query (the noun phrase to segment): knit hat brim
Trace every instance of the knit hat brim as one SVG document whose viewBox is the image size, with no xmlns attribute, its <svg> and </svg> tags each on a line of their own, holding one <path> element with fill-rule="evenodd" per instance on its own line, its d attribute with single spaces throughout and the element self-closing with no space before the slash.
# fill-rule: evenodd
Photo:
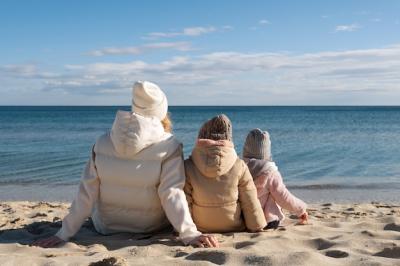
<svg viewBox="0 0 400 266">
<path fill-rule="evenodd" d="M 132 111 L 143 116 L 148 117 L 156 117 L 161 121 L 166 117 L 168 110 L 168 103 L 167 99 L 165 95 L 162 91 L 156 84 L 146 81 L 139 81 L 134 84 L 132 92 L 133 93 L 132 106 Z"/>
</svg>

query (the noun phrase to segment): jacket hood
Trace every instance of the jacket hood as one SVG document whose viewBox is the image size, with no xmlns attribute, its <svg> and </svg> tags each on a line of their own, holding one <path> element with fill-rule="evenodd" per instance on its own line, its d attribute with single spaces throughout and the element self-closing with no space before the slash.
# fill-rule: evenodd
<svg viewBox="0 0 400 266">
<path fill-rule="evenodd" d="M 170 134 L 165 132 L 161 122 L 156 117 L 145 117 L 138 114 L 125 111 L 118 111 L 111 130 L 110 137 L 116 151 L 122 158 L 128 158 L 133 156 L 145 148 L 170 136 Z"/>
<path fill-rule="evenodd" d="M 235 151 L 234 146 L 232 142 L 227 140 L 221 140 L 217 141 L 208 139 L 198 139 L 196 144 L 192 152 L 191 157 L 193 162 L 201 174 L 209 178 L 215 178 L 222 175 L 226 174 L 233 166 L 237 159 L 237 155 Z"/>
<path fill-rule="evenodd" d="M 263 160 L 251 158 L 243 158 L 246 163 L 253 178 L 254 179 L 262 175 L 266 175 L 267 172 L 271 171 L 275 171 L 279 170 L 275 163 L 267 160 Z"/>
</svg>

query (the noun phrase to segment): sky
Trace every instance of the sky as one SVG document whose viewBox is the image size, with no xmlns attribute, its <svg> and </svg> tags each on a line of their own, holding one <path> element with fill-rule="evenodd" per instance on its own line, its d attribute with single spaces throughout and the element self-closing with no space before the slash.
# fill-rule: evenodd
<svg viewBox="0 0 400 266">
<path fill-rule="evenodd" d="M 131 87 L 136 80 L 148 80 L 158 84 L 165 92 L 171 105 L 400 105 L 400 0 L 374 1 L 367 0 L 305 1 L 237 1 L 229 0 L 213 1 L 209 0 L 195 1 L 111 1 L 43 0 L 39 1 L 1 0 L 0 5 L 0 105 L 129 105 L 131 100 Z"/>
</svg>

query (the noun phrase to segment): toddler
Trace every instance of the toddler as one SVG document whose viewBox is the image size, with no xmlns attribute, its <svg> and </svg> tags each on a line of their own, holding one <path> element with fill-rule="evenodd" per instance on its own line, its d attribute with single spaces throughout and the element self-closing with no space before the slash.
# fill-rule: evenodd
<svg viewBox="0 0 400 266">
<path fill-rule="evenodd" d="M 301 200 L 292 195 L 285 186 L 277 166 L 272 160 L 271 151 L 271 142 L 268 132 L 257 129 L 252 129 L 247 136 L 243 150 L 243 158 L 247 165 L 254 180 L 257 190 L 258 198 L 261 204 L 267 223 L 266 229 L 276 229 L 284 218 L 284 215 L 281 209 L 281 207 L 297 215 L 300 220 L 300 224 L 304 224 L 307 223 L 308 217 L 306 210 L 306 204 Z"/>
</svg>

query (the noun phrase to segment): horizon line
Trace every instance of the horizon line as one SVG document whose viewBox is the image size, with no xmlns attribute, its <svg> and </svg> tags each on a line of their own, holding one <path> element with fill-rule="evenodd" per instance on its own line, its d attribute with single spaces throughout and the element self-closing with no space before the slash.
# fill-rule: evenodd
<svg viewBox="0 0 400 266">
<path fill-rule="evenodd" d="M 400 105 L 170 105 L 167 107 L 400 107 Z M 129 107 L 132 105 L 0 105 L 0 107 Z"/>
</svg>

